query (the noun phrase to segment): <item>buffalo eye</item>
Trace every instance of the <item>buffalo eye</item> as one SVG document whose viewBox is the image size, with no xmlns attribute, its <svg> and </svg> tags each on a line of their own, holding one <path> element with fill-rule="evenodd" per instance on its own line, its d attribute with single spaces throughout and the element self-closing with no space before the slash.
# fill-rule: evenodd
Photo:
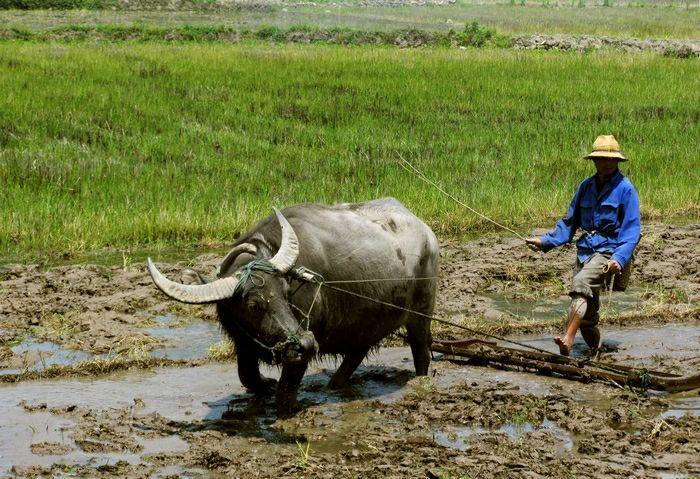
<svg viewBox="0 0 700 479">
<path fill-rule="evenodd" d="M 248 308 L 255 313 L 260 314 L 264 312 L 267 308 L 268 301 L 263 298 L 259 296 L 254 296 L 249 299 L 248 304 Z"/>
</svg>

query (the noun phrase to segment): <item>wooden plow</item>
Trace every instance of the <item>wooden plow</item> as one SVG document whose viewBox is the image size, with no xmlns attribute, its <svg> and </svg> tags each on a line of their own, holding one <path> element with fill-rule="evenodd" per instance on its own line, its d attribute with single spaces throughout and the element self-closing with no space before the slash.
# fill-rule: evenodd
<svg viewBox="0 0 700 479">
<path fill-rule="evenodd" d="M 527 371 L 547 375 L 557 375 L 565 378 L 587 382 L 592 380 L 613 381 L 620 385 L 628 385 L 636 388 L 675 392 L 685 391 L 700 388 L 700 374 L 686 376 L 614 364 L 605 364 L 604 368 L 601 363 L 595 362 L 588 363 L 585 359 L 579 360 L 553 354 L 547 354 L 540 352 L 499 346 L 496 342 L 476 339 L 467 339 L 454 341 L 433 341 L 431 351 L 443 353 L 445 359 L 454 362 L 489 366 L 499 368 L 517 367 Z"/>
</svg>

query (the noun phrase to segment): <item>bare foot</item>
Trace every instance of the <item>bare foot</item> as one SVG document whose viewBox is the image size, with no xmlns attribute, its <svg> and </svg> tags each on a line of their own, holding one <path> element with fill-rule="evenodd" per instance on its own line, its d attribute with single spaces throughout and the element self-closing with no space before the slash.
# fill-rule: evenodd
<svg viewBox="0 0 700 479">
<path fill-rule="evenodd" d="M 559 346 L 560 354 L 568 357 L 571 349 L 571 345 L 568 345 L 563 338 L 559 337 L 555 337 L 554 342 Z"/>
</svg>

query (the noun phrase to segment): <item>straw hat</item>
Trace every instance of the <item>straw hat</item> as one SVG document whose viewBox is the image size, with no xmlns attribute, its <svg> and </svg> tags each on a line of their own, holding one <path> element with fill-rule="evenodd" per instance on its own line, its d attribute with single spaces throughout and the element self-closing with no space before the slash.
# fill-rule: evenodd
<svg viewBox="0 0 700 479">
<path fill-rule="evenodd" d="M 627 158 L 623 156 L 620 152 L 619 144 L 613 135 L 599 135 L 593 144 L 593 151 L 584 157 L 584 159 L 607 158 L 612 158 L 621 161 L 627 161 Z"/>
</svg>

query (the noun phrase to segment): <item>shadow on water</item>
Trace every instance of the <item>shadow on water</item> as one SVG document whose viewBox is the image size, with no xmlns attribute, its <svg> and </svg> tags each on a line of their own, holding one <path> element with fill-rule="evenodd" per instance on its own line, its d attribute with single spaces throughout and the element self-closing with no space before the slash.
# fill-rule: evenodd
<svg viewBox="0 0 700 479">
<path fill-rule="evenodd" d="M 327 370 L 316 371 L 305 376 L 299 391 L 299 408 L 297 414 L 313 406 L 321 406 L 322 414 L 329 418 L 338 418 L 342 416 L 344 422 L 361 421 L 369 412 L 365 407 L 358 409 L 352 406 L 355 401 L 370 400 L 389 402 L 397 400 L 401 397 L 407 382 L 414 377 L 413 371 L 391 366 L 359 367 L 345 388 L 330 391 L 326 386 L 331 376 Z M 225 434 L 246 437 L 259 437 L 270 443 L 283 444 L 294 444 L 308 441 L 307 436 L 304 432 L 288 431 L 276 426 L 277 416 L 274 395 L 258 396 L 248 393 L 239 394 L 233 393 L 205 403 L 209 410 L 204 419 L 195 423 L 180 423 L 183 430 L 215 430 Z M 342 449 L 342 438 L 325 438 L 324 448 Z"/>
</svg>

